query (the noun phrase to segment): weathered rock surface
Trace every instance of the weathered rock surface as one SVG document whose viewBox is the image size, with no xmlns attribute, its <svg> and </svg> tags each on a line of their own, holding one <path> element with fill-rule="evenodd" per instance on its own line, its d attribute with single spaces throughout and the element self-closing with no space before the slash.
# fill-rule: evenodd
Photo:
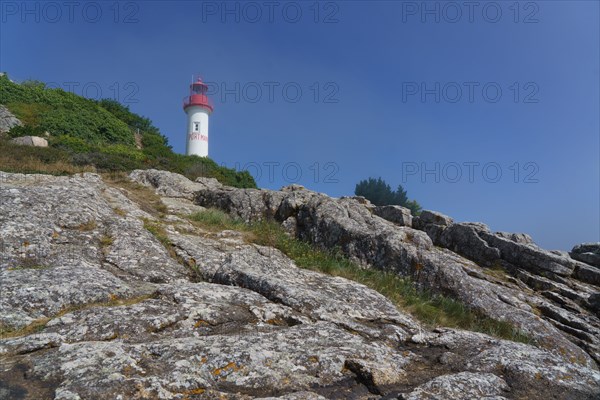
<svg viewBox="0 0 600 400">
<path fill-rule="evenodd" d="M 598 267 L 600 267 L 600 242 L 596 243 L 587 243 L 576 245 L 569 254 L 573 258 L 591 265 Z"/>
<path fill-rule="evenodd" d="M 18 126 L 23 126 L 22 122 L 11 113 L 5 106 L 0 104 L 0 136 L 10 131 L 13 127 Z"/>
<path fill-rule="evenodd" d="M 443 375 L 438 377 L 420 386 L 408 395 L 403 398 L 409 400 L 443 399 L 482 399 L 480 398 L 501 400 L 507 398 L 502 396 L 508 392 L 509 388 L 506 382 L 502 379 L 492 374 L 482 373 L 460 372 L 462 373 Z"/>
<path fill-rule="evenodd" d="M 373 212 L 378 216 L 389 221 L 397 224 L 401 226 L 412 227 L 412 217 L 410 209 L 405 208 L 400 206 L 390 205 L 388 206 L 378 206 L 374 207 Z"/>
<path fill-rule="evenodd" d="M 503 238 L 510 240 L 517 243 L 524 244 L 535 244 L 533 240 L 530 235 L 523 233 L 518 233 L 500 232 L 496 232 L 496 235 Z"/>
<path fill-rule="evenodd" d="M 527 234 L 492 233 L 483 223 L 454 223 L 450 218 L 437 213 L 435 218 L 431 217 L 434 212 L 424 212 L 427 218 L 419 218 L 418 228 L 428 233 L 435 245 L 446 248 L 471 260 L 484 267 L 503 271 L 513 276 L 544 297 L 544 301 L 530 300 L 542 316 L 563 332 L 575 343 L 588 351 L 596 360 L 600 362 L 600 322 L 597 317 L 598 313 L 592 296 L 598 292 L 600 283 L 600 269 L 572 259 L 567 253 L 555 251 L 547 251 L 537 246 Z M 591 254 L 598 247 L 593 244 L 575 246 L 573 254 Z"/>
<path fill-rule="evenodd" d="M 43 147 L 48 147 L 48 141 L 45 139 L 41 137 L 37 136 L 21 136 L 23 137 L 18 137 L 11 139 L 11 142 L 15 144 L 26 146 Z"/>
<path fill-rule="evenodd" d="M 578 315 L 571 308 L 582 296 L 567 284 L 527 272 L 547 296 L 535 292 L 519 279 L 506 282 L 488 277 L 482 267 L 446 249 L 437 249 L 426 233 L 382 219 L 354 199 L 337 200 L 294 186 L 280 192 L 229 189 L 208 181 L 194 182 L 158 170 L 132 173 L 132 177 L 160 195 L 168 206 L 167 215 L 147 213 L 123 191 L 108 186 L 95 174 L 67 177 L 0 173 L 0 332 L 0 398 L 55 399 L 316 399 L 469 399 L 473 398 L 592 399 L 600 395 L 600 372 L 582 348 L 590 340 L 585 330 L 592 321 L 582 305 Z M 376 292 L 358 283 L 302 269 L 276 249 L 246 243 L 240 232 L 205 232 L 179 216 L 214 203 L 247 221 L 272 216 L 281 221 L 295 221 L 296 234 L 321 246 L 340 245 L 345 253 L 366 265 L 412 275 L 423 286 L 452 294 L 463 284 L 463 300 L 478 308 L 494 305 L 497 318 L 522 319 L 521 327 L 534 330 L 549 343 L 548 349 L 500 340 L 485 335 L 450 329 L 429 330 Z M 579 345 L 548 322 L 546 314 L 573 330 L 582 331 Z M 158 238 L 147 230 L 150 223 L 164 227 Z M 542 310 L 543 319 L 533 318 L 530 303 Z M 595 296 L 584 299 L 595 305 Z"/>
<path fill-rule="evenodd" d="M 214 178 L 199 178 L 194 182 L 179 174 L 166 171 L 162 171 L 150 169 L 151 170 L 136 170 L 131 175 L 132 180 L 148 187 L 154 188 L 159 195 L 166 197 L 182 198 L 192 200 L 196 191 L 207 189 L 217 189 L 223 186 Z"/>
<path fill-rule="evenodd" d="M 364 286 L 348 280 L 298 268 L 284 255 L 278 250 L 261 246 L 237 244 L 223 254 L 224 247 L 222 243 L 205 238 L 174 233 L 170 237 L 172 242 L 179 250 L 181 258 L 194 260 L 204 279 L 211 282 L 248 288 L 279 304 L 283 304 L 315 321 L 330 321 L 366 335 L 393 341 L 404 340 L 422 328 L 411 318 L 398 312 L 393 305 L 378 293 Z"/>
</svg>

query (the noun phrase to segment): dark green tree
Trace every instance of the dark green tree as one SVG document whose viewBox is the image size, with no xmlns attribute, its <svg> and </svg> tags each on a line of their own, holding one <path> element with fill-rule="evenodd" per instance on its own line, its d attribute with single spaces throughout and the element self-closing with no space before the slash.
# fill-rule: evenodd
<svg viewBox="0 0 600 400">
<path fill-rule="evenodd" d="M 399 205 L 410 209 L 413 215 L 418 215 L 421 210 L 421 206 L 414 200 L 409 200 L 405 189 L 400 184 L 394 192 L 390 186 L 380 177 L 376 179 L 371 177 L 366 180 L 362 180 L 355 186 L 355 195 L 364 197 L 376 205 Z"/>
<path fill-rule="evenodd" d="M 420 205 L 418 204 L 416 200 L 411 200 L 406 203 L 403 206 L 410 209 L 413 216 L 414 215 L 419 215 L 422 209 Z"/>
</svg>

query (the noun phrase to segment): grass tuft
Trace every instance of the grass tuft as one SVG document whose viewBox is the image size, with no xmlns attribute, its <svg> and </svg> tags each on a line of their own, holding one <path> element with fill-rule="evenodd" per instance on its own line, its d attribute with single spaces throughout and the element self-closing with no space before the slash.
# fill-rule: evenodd
<svg viewBox="0 0 600 400">
<path fill-rule="evenodd" d="M 100 245 L 103 249 L 104 248 L 111 246 L 114 242 L 114 238 L 108 234 L 106 233 L 102 235 L 100 239 Z"/>
<path fill-rule="evenodd" d="M 6 269 L 9 271 L 26 270 L 26 269 L 31 270 L 41 270 L 50 268 L 50 266 L 43 265 L 39 263 L 34 263 L 27 261 L 25 261 L 14 267 L 10 267 Z"/>
<path fill-rule="evenodd" d="M 201 281 L 201 274 L 198 273 L 198 268 L 194 259 L 186 260 L 177 253 L 175 247 L 169 238 L 167 233 L 162 224 L 158 221 L 153 221 L 143 218 L 144 228 L 154 236 L 163 246 L 171 258 L 180 264 L 190 269 L 197 281 Z"/>
<path fill-rule="evenodd" d="M 171 248 L 171 242 L 163 226 L 159 222 L 155 222 L 148 219 L 143 219 L 144 227 L 149 232 L 154 236 L 167 248 Z"/>
<path fill-rule="evenodd" d="M 190 220 L 197 223 L 201 226 L 213 230 L 247 230 L 247 224 L 246 224 L 240 220 L 233 218 L 222 211 L 215 209 L 206 209 L 208 210 L 195 213 L 189 216 Z"/>
<path fill-rule="evenodd" d="M 90 172 L 94 172 L 97 170 L 92 166 L 75 166 L 64 153 L 58 149 L 27 146 L 13 144 L 5 140 L 0 139 L 0 170 L 11 173 L 60 175 L 72 175 L 77 173 Z"/>
<path fill-rule="evenodd" d="M 78 230 L 82 232 L 88 231 L 92 231 L 93 230 L 97 227 L 97 223 L 95 219 L 91 219 L 81 224 L 77 227 Z"/>
</svg>

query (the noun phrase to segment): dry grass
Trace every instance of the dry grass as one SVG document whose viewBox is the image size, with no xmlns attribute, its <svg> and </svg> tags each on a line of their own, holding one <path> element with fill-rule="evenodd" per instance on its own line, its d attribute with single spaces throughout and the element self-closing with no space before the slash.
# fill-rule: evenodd
<svg viewBox="0 0 600 400">
<path fill-rule="evenodd" d="M 105 183 L 110 186 L 119 189 L 124 189 L 124 194 L 144 211 L 155 217 L 160 218 L 167 212 L 167 208 L 162 202 L 160 197 L 155 193 L 153 189 L 147 187 L 131 181 L 126 173 L 120 172 L 122 173 L 105 173 L 101 175 Z"/>
<path fill-rule="evenodd" d="M 100 245 L 103 249 L 104 248 L 111 246 L 114 242 L 114 238 L 108 234 L 106 233 L 102 235 L 100 239 Z"/>
<path fill-rule="evenodd" d="M 122 216 L 126 216 L 127 214 L 128 213 L 124 210 L 118 207 L 115 207 L 113 210 L 117 215 Z"/>
<path fill-rule="evenodd" d="M 95 168 L 88 166 L 76 166 L 69 163 L 69 162 L 60 160 L 48 163 L 44 163 L 33 157 L 25 157 L 17 159 L 11 154 L 1 153 L 0 156 L 0 170 L 5 172 L 31 174 L 38 173 L 52 175 L 70 175 L 87 172 L 95 172 Z"/>
<path fill-rule="evenodd" d="M 71 163 L 69 155 L 63 151 L 50 147 L 46 148 L 18 145 L 12 143 L 5 139 L 0 139 L 0 170 L 15 173 L 34 174 L 39 173 L 53 175 L 69 175 L 86 172 L 95 172 L 94 166 L 76 166 Z"/>
<path fill-rule="evenodd" d="M 508 282 L 509 280 L 509 275 L 507 271 L 503 268 L 501 263 L 497 261 L 491 266 L 486 268 L 483 268 L 483 273 L 497 280 L 504 282 Z"/>
<path fill-rule="evenodd" d="M 92 230 L 96 229 L 97 225 L 97 223 L 95 219 L 91 219 L 81 224 L 77 227 L 78 230 L 82 232 L 92 231 Z"/>
<path fill-rule="evenodd" d="M 50 266 L 48 266 L 41 264 L 38 260 L 31 258 L 23 258 L 21 262 L 16 266 L 7 268 L 8 271 L 14 271 L 27 269 L 34 270 L 41 270 L 50 268 Z"/>
</svg>

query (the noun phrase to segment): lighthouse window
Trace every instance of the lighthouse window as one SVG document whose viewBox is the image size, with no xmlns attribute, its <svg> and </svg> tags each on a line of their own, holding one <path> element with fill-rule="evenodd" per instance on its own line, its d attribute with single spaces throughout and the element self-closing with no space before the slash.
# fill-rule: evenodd
<svg viewBox="0 0 600 400">
<path fill-rule="evenodd" d="M 200 123 L 198 122 L 194 122 L 194 132 L 198 132 L 200 129 L 199 130 L 200 126 Z"/>
</svg>

